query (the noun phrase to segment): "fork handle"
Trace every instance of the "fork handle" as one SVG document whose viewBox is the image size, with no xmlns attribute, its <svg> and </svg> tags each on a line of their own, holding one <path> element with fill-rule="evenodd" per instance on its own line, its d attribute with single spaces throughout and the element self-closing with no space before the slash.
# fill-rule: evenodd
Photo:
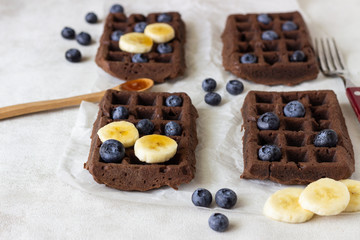
<svg viewBox="0 0 360 240">
<path fill-rule="evenodd" d="M 347 88 L 346 89 L 346 93 L 349 100 L 353 109 L 354 109 L 356 115 L 360 123 L 360 87 L 349 87 Z"/>
</svg>

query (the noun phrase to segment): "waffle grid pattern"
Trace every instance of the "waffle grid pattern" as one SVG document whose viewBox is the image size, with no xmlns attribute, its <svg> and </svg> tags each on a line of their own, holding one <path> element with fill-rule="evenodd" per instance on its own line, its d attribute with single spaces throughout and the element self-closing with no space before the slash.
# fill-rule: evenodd
<svg viewBox="0 0 360 240">
<path fill-rule="evenodd" d="M 100 40 L 100 46 L 96 58 L 96 63 L 107 72 L 114 76 L 122 79 L 129 80 L 144 77 L 153 79 L 156 82 L 164 82 L 165 80 L 174 78 L 183 74 L 185 67 L 184 49 L 185 37 L 185 26 L 179 13 L 173 12 L 166 13 L 172 16 L 172 21 L 168 23 L 175 29 L 175 38 L 168 43 L 172 47 L 173 51 L 172 53 L 161 54 L 157 52 L 157 45 L 159 44 L 154 43 L 152 50 L 148 53 L 143 54 L 149 59 L 149 63 L 134 63 L 130 60 L 134 54 L 122 51 L 117 41 L 111 41 L 111 33 L 116 30 L 120 30 L 125 33 L 134 32 L 134 27 L 137 22 L 146 22 L 147 24 L 156 23 L 157 16 L 161 13 L 151 13 L 146 17 L 140 14 L 133 14 L 128 17 L 122 13 L 110 13 L 106 19 L 103 35 Z"/>
<path fill-rule="evenodd" d="M 334 92 L 328 91 L 288 92 L 287 93 L 273 92 L 264 92 L 250 91 L 244 102 L 244 106 L 242 110 L 245 132 L 243 140 L 244 156 L 244 167 L 243 178 L 269 179 L 273 181 L 285 184 L 306 184 L 323 177 L 329 177 L 335 179 L 342 179 L 350 177 L 354 169 L 354 155 L 352 146 L 341 110 Z M 313 144 L 314 137 L 323 129 L 332 129 L 338 134 L 338 143 L 336 147 L 329 148 L 325 147 L 315 147 Z M 258 151 L 262 146 L 267 144 L 275 144 L 281 149 L 282 157 L 279 162 L 272 162 L 262 161 L 258 159 Z M 258 130 L 256 123 L 258 118 L 265 112 L 273 112 L 277 114 L 280 120 L 280 126 L 278 130 Z M 283 113 L 283 109 L 287 103 L 294 100 L 298 100 L 304 105 L 306 112 L 304 117 L 300 118 L 295 118 L 285 117 Z"/>
<path fill-rule="evenodd" d="M 226 26 L 222 36 L 223 44 L 223 64 L 225 69 L 242 78 L 268 85 L 282 84 L 289 85 L 293 85 L 306 80 L 315 79 L 318 73 L 318 69 L 315 55 L 310 42 L 310 38 L 304 21 L 299 12 L 290 12 L 292 13 L 268 14 L 273 20 L 267 25 L 257 21 L 257 14 L 238 15 L 230 15 L 227 20 Z M 289 59 L 295 50 L 302 50 L 306 56 L 306 62 L 290 62 Z M 251 64 L 242 64 L 239 59 L 246 53 L 251 53 L 257 56 L 257 63 Z M 270 41 L 261 39 L 262 32 L 272 30 L 278 34 L 279 39 Z M 281 27 L 287 21 L 292 21 L 297 24 L 298 29 L 293 31 L 282 31 Z"/>
<path fill-rule="evenodd" d="M 122 190 L 132 190 L 145 191 L 167 185 L 176 189 L 178 185 L 189 182 L 194 177 L 195 169 L 195 150 L 197 143 L 196 124 L 197 112 L 191 102 L 191 99 L 184 93 L 142 93 L 120 92 L 113 90 L 108 90 L 100 104 L 100 110 L 92 132 L 92 141 L 89 159 L 85 166 L 93 175 L 95 180 L 108 186 Z M 102 143 L 97 134 L 98 129 L 114 121 L 111 117 L 112 110 L 119 106 L 125 106 L 129 111 L 129 118 L 124 120 L 136 124 L 142 119 L 150 119 L 154 124 L 154 134 L 164 135 L 164 127 L 167 122 L 172 121 L 179 123 L 183 130 L 181 136 L 169 136 L 178 143 L 178 148 L 177 152 L 173 158 L 166 162 L 157 164 L 150 164 L 142 162 L 135 156 L 133 147 L 127 148 L 124 158 L 121 163 L 106 163 L 101 160 L 99 153 L 99 149 Z M 169 107 L 165 106 L 165 99 L 171 95 L 179 95 L 183 100 L 183 104 L 179 107 Z"/>
</svg>

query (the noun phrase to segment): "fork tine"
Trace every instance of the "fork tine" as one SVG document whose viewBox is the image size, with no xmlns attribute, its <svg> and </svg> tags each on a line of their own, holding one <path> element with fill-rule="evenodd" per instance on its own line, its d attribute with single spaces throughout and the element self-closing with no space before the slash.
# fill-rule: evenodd
<svg viewBox="0 0 360 240">
<path fill-rule="evenodd" d="M 338 50 L 336 43 L 334 38 L 332 38 L 332 42 L 331 40 L 334 50 L 334 54 L 336 61 L 338 61 L 339 66 L 342 70 L 346 70 L 345 69 L 344 61 L 342 56 Z"/>
<path fill-rule="evenodd" d="M 328 58 L 329 64 L 330 65 L 331 65 L 335 72 L 338 68 L 337 65 L 335 63 L 335 58 L 334 60 L 335 54 L 333 51 L 333 49 L 330 44 L 329 38 L 327 38 L 323 41 L 325 41 L 325 44 L 329 54 L 329 60 Z"/>
<path fill-rule="evenodd" d="M 325 39 L 321 39 L 321 47 L 323 51 L 324 55 L 325 63 L 326 64 L 328 69 L 330 72 L 334 72 L 335 70 L 335 68 L 331 61 L 331 59 L 329 49 L 327 45 L 327 41 Z"/>
<path fill-rule="evenodd" d="M 334 39 L 332 38 L 327 38 L 326 40 L 328 43 L 330 53 L 332 61 L 334 65 L 336 72 L 340 73 L 341 71 L 342 73 L 343 69 L 340 59 L 339 59 L 336 47 L 334 44 Z"/>
<path fill-rule="evenodd" d="M 326 63 L 325 58 L 324 52 L 320 42 L 322 38 L 318 39 L 316 37 L 315 42 L 315 48 L 316 54 L 318 57 L 320 68 L 320 69 L 323 73 L 329 71 L 329 69 Z"/>
</svg>

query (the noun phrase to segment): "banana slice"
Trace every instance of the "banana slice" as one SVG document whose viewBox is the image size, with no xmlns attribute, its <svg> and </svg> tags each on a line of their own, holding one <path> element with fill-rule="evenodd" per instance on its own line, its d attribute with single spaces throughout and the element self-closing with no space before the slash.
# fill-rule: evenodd
<svg viewBox="0 0 360 240">
<path fill-rule="evenodd" d="M 123 144 L 125 148 L 133 146 L 135 142 L 139 137 L 139 134 L 137 128 L 132 123 L 124 121 L 117 121 L 110 123 L 99 129 L 97 133 L 101 141 L 104 142 L 109 139 L 114 139 L 119 141 Z"/>
<path fill-rule="evenodd" d="M 177 149 L 177 145 L 176 141 L 166 136 L 154 134 L 152 135 L 147 135 L 142 137 L 136 141 L 134 146 L 135 156 L 141 161 L 149 163 L 159 163 L 164 162 L 172 158 L 176 153 Z"/>
<path fill-rule="evenodd" d="M 120 36 L 119 45 L 120 49 L 126 52 L 133 53 L 145 53 L 150 52 L 153 45 L 153 40 L 148 36 L 142 33 L 133 32 L 122 35 L 121 38 Z"/>
<path fill-rule="evenodd" d="M 344 211 L 347 212 L 352 212 L 359 211 L 360 209 L 360 181 L 359 181 L 348 179 L 344 180 L 339 181 L 343 183 L 347 186 L 349 193 L 350 191 L 350 200 L 348 205 L 345 209 Z"/>
<path fill-rule="evenodd" d="M 263 212 L 265 216 L 269 217 L 278 221 L 290 223 L 300 223 L 305 222 L 311 219 L 314 214 L 310 211 L 303 209 L 298 202 L 299 197 L 303 190 L 298 188 L 286 188 L 276 192 L 268 198 L 264 206 Z"/>
<path fill-rule="evenodd" d="M 156 43 L 163 43 L 167 42 L 171 40 L 175 37 L 175 32 L 171 25 L 164 23 L 155 23 L 147 25 L 144 31 L 144 34 L 148 36 Z"/>
<path fill-rule="evenodd" d="M 341 212 L 346 208 L 349 202 L 350 198 L 350 194 L 345 184 L 335 180 L 328 178 L 322 178 L 308 185 L 300 195 L 299 202 L 302 207 L 319 215 L 326 216 L 339 214 Z"/>
</svg>

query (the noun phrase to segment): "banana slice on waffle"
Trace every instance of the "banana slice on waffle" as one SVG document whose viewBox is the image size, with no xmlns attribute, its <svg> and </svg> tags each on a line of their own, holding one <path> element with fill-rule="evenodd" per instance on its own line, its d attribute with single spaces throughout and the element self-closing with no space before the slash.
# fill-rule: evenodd
<svg viewBox="0 0 360 240">
<path fill-rule="evenodd" d="M 152 38 L 142 33 L 133 32 L 122 35 L 120 38 L 119 43 L 120 50 L 131 53 L 146 53 L 151 51 L 153 45 L 153 41 Z"/>
<path fill-rule="evenodd" d="M 167 42 L 171 40 L 175 37 L 175 32 L 172 26 L 168 24 L 164 23 L 155 23 L 147 25 L 144 31 L 144 34 L 148 36 L 156 43 L 163 43 Z"/>
<path fill-rule="evenodd" d="M 97 133 L 101 141 L 104 142 L 109 139 L 113 139 L 117 140 L 123 144 L 125 148 L 130 147 L 134 145 L 136 140 L 138 140 L 139 136 L 139 133 L 135 125 L 129 122 L 123 121 L 116 121 L 106 125 L 99 129 Z"/>
<path fill-rule="evenodd" d="M 154 135 L 147 135 L 142 137 L 136 141 L 134 146 L 135 156 L 141 161 L 149 163 L 159 163 L 167 161 L 173 157 L 176 153 L 178 145 L 176 141 L 166 136 L 162 135 L 152 134 Z"/>
</svg>

